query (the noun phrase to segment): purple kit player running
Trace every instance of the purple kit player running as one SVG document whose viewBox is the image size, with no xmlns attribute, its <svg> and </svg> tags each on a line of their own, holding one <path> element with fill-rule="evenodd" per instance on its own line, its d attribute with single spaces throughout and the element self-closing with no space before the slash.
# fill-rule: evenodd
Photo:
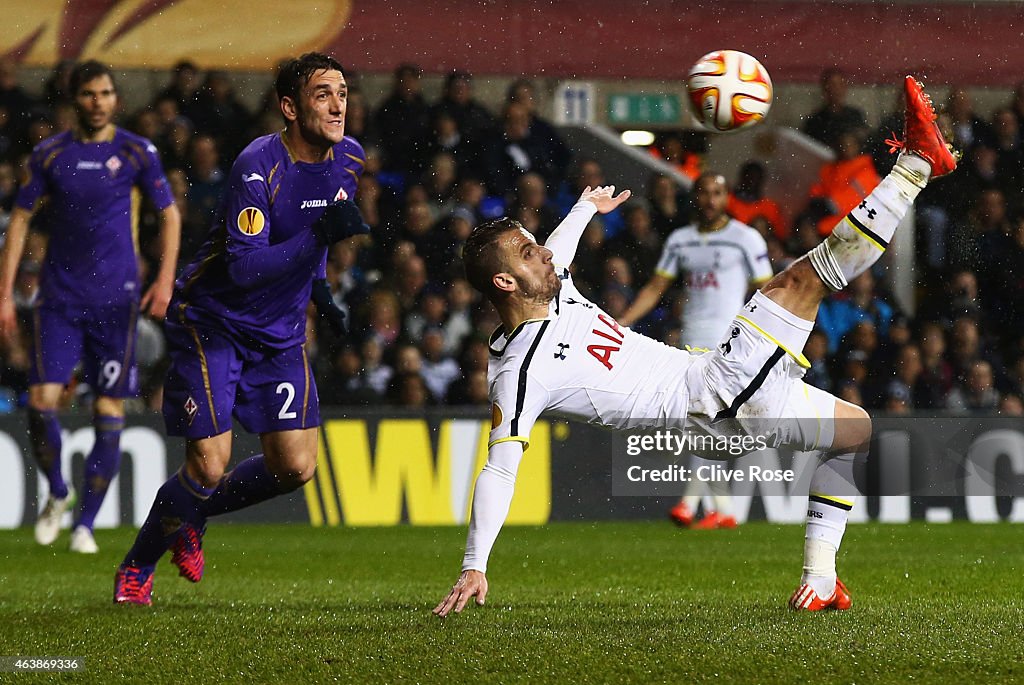
<svg viewBox="0 0 1024 685">
<path fill-rule="evenodd" d="M 207 242 L 177 283 L 166 327 L 171 364 L 165 385 L 164 412 L 169 434 L 186 436 L 186 464 L 159 489 L 150 513 L 115 577 L 114 602 L 150 605 L 154 566 L 167 549 L 173 548 L 172 561 L 186 579 L 198 583 L 203 573 L 202 539 L 208 517 L 241 509 L 298 488 L 311 478 L 317 462 L 318 396 L 304 348 L 306 305 L 322 282 L 328 245 L 369 231 L 351 198 L 366 159 L 359 143 L 343 134 L 348 89 L 338 61 L 313 52 L 284 64 L 275 84 L 286 125 L 283 132 L 255 139 L 241 154 L 231 169 L 229 188 Z M 250 457 L 225 476 L 230 456 L 233 415 L 246 430 L 260 435 L 263 454 Z"/>
<path fill-rule="evenodd" d="M 32 215 L 45 198 L 49 203 L 50 235 L 35 311 L 29 398 L 29 429 L 34 456 L 49 484 L 49 498 L 35 528 L 36 542 L 49 546 L 58 536 L 64 512 L 73 505 L 74 495 L 61 474 L 61 428 L 56 414 L 61 395 L 79 361 L 83 361 L 85 380 L 95 390 L 94 416 L 95 444 L 85 463 L 85 488 L 71 537 L 71 551 L 97 553 L 92 531 L 94 520 L 120 461 L 120 434 L 124 424 L 123 398 L 137 394 L 138 380 L 135 364 L 135 330 L 139 308 L 162 320 L 172 293 L 180 236 L 180 218 L 153 143 L 117 127 L 112 122 L 118 104 L 112 71 L 94 60 L 77 65 L 69 78 L 77 113 L 77 129 L 45 139 L 34 148 L 29 163 L 29 175 L 18 194 L 0 264 L 0 332 L 10 336 L 17 328 L 12 289 Z M 159 271 L 151 288 L 141 298 L 135 229 L 140 188 L 160 211 L 162 252 Z"/>
</svg>

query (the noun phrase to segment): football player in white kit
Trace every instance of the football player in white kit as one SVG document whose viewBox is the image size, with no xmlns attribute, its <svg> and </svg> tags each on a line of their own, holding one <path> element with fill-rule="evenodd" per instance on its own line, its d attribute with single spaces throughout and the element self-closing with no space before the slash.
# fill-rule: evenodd
<svg viewBox="0 0 1024 685">
<path fill-rule="evenodd" d="M 658 262 L 655 274 L 639 292 L 635 300 L 619 319 L 620 325 L 631 326 L 654 308 L 674 281 L 681 276 L 685 277 L 685 299 L 681 320 L 680 343 L 691 349 L 710 349 L 720 344 L 733 319 L 751 291 L 765 284 L 773 275 L 765 240 L 756 230 L 730 217 L 726 212 L 729 194 L 726 178 L 715 172 L 705 172 L 695 181 L 694 192 L 698 213 L 696 223 L 675 229 L 667 239 Z M 693 479 L 688 482 L 682 498 L 669 512 L 670 518 L 679 525 L 700 528 L 736 527 L 727 482 Z M 704 517 L 694 525 L 697 506 L 706 490 L 712 494 L 713 508 L 705 506 Z M 691 473 L 712 463 L 698 456 L 692 456 Z"/>
<path fill-rule="evenodd" d="M 822 299 L 870 267 L 882 255 L 897 226 L 929 178 L 953 172 L 957 161 L 936 125 L 934 111 L 919 82 L 908 76 L 905 81 L 906 100 L 904 141 L 891 141 L 892 150 L 904 148 L 892 171 L 860 205 L 849 213 L 823 242 L 770 280 L 734 317 L 727 345 L 697 356 L 663 344 L 626 329 L 577 291 L 568 270 L 583 231 L 595 211 L 609 212 L 629 195 L 613 196 L 613 188 L 587 189 L 543 247 L 515 221 L 507 218 L 484 222 L 469 238 L 462 253 L 469 282 L 491 299 L 503 323 L 492 337 L 489 376 L 493 413 L 488 459 L 475 485 L 471 520 L 460 578 L 433 611 L 440 616 L 461 611 L 472 597 L 483 605 L 487 592 L 486 565 L 491 549 L 509 510 L 518 466 L 528 445 L 532 425 L 543 411 L 614 428 L 655 427 L 770 436 L 770 444 L 824 451 L 810 484 L 802 577 L 788 604 L 798 610 L 849 609 L 850 594 L 836 573 L 835 559 L 855 497 L 851 493 L 855 458 L 864 456 L 871 431 L 870 417 L 862 409 L 802 382 L 801 377 L 808 363 L 801 352 Z"/>
</svg>

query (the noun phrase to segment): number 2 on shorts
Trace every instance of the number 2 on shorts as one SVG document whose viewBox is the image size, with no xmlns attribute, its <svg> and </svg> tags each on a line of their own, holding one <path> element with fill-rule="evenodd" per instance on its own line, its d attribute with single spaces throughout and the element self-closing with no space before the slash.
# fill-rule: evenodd
<svg viewBox="0 0 1024 685">
<path fill-rule="evenodd" d="M 290 409 L 295 397 L 295 389 L 293 384 L 288 382 L 282 382 L 277 387 L 275 393 L 279 395 L 285 392 L 286 396 L 278 415 L 278 419 L 286 420 L 296 418 L 298 414 L 294 411 L 290 411 Z"/>
</svg>

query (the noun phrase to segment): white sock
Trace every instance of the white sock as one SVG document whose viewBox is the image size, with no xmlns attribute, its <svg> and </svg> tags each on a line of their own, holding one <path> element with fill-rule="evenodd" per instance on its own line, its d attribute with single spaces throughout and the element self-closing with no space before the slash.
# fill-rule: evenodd
<svg viewBox="0 0 1024 685">
<path fill-rule="evenodd" d="M 930 163 L 913 154 L 902 153 L 892 171 L 866 198 L 835 226 L 831 235 L 808 253 L 808 258 L 817 273 L 831 289 L 838 291 L 877 261 L 886 249 L 897 227 L 926 183 L 930 174 Z"/>
<path fill-rule="evenodd" d="M 867 456 L 850 453 L 836 456 L 821 462 L 813 474 L 809 493 L 803 569 L 801 582 L 809 584 L 821 598 L 826 599 L 834 593 L 836 578 L 836 554 L 841 545 L 850 511 L 856 500 L 856 486 L 854 482 L 854 468 L 858 457 Z"/>
<path fill-rule="evenodd" d="M 800 582 L 810 585 L 819 598 L 826 599 L 832 596 L 836 586 L 836 558 L 837 548 L 826 541 L 818 538 L 807 537 L 805 541 L 803 574 Z"/>
<path fill-rule="evenodd" d="M 732 504 L 728 484 L 723 481 L 713 481 L 708 484 L 711 494 L 715 511 L 722 516 L 732 516 Z"/>
<path fill-rule="evenodd" d="M 694 515 L 698 514 L 698 509 L 703 499 L 704 494 L 708 489 L 709 485 L 693 476 L 687 483 L 685 487 L 682 499 L 683 503 L 689 508 Z M 702 466 L 709 466 L 714 463 L 704 459 L 695 455 L 691 455 L 689 466 L 692 470 L 692 474 L 696 474 L 698 469 Z M 704 513 L 706 514 L 709 508 L 705 506 Z"/>
<path fill-rule="evenodd" d="M 732 516 L 732 506 L 731 497 L 727 495 L 714 494 L 713 497 L 715 509 L 720 516 Z"/>
</svg>

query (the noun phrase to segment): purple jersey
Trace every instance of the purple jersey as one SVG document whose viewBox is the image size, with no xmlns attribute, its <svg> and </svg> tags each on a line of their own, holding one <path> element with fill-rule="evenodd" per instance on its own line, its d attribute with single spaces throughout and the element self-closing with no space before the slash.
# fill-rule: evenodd
<svg viewBox="0 0 1024 685">
<path fill-rule="evenodd" d="M 173 305 L 186 322 L 229 328 L 247 342 L 282 350 L 305 341 L 305 315 L 314 277 L 322 273 L 327 250 L 314 239 L 311 228 L 329 202 L 339 199 L 353 199 L 366 159 L 361 145 L 348 136 L 332 148 L 329 160 L 318 163 L 294 162 L 279 133 L 255 139 L 237 158 L 230 173 L 227 193 L 219 208 L 209 237 L 178 281 Z"/>
<path fill-rule="evenodd" d="M 16 205 L 32 212 L 44 199 L 48 202 L 50 237 L 40 283 L 40 303 L 86 306 L 130 303 L 140 298 L 136 227 L 141 189 L 160 210 L 172 205 L 173 199 L 155 147 L 146 139 L 116 127 L 111 140 L 102 142 L 81 142 L 69 131 L 44 140 L 35 147 L 29 160 L 29 179 L 18 192 Z"/>
</svg>

